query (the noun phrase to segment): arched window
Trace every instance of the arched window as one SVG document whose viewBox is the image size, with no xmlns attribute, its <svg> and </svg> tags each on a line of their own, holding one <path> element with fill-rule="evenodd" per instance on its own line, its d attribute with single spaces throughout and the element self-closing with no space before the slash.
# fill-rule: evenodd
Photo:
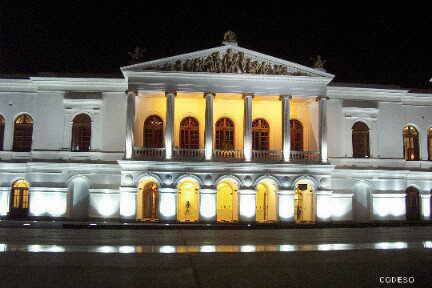
<svg viewBox="0 0 432 288">
<path fill-rule="evenodd" d="M 291 150 L 294 151 L 303 151 L 303 127 L 302 123 L 298 120 L 294 119 L 290 119 L 290 130 L 291 146 Z"/>
<path fill-rule="evenodd" d="M 216 138 L 216 149 L 219 150 L 234 150 L 234 124 L 232 120 L 228 118 L 222 118 L 217 121 L 215 126 Z"/>
<path fill-rule="evenodd" d="M 181 121 L 180 126 L 180 148 L 185 149 L 199 149 L 199 124 L 197 120 L 195 118 L 191 117 L 186 117 Z"/>
<path fill-rule="evenodd" d="M 159 116 L 154 115 L 147 117 L 147 118 L 144 123 L 144 129 L 143 133 L 144 137 L 143 143 L 145 148 L 162 148 L 163 146 L 163 121 Z"/>
<path fill-rule="evenodd" d="M 429 128 L 428 131 L 428 160 L 431 161 L 432 161 L 432 128 Z"/>
<path fill-rule="evenodd" d="M 86 114 L 79 114 L 73 119 L 72 136 L 71 150 L 73 151 L 86 152 L 90 150 L 91 134 L 91 121 L 90 117 Z"/>
<path fill-rule="evenodd" d="M 268 150 L 269 150 L 269 126 L 268 122 L 264 119 L 257 119 L 253 121 L 252 126 L 253 150 L 263 151 Z"/>
<path fill-rule="evenodd" d="M 4 118 L 0 115 L 0 151 L 3 151 L 4 136 L 4 132 L 5 122 Z"/>
<path fill-rule="evenodd" d="M 13 151 L 20 152 L 27 152 L 31 151 L 32 143 L 33 125 L 33 121 L 30 115 L 26 114 L 20 114 L 16 119 L 14 125 Z"/>
<path fill-rule="evenodd" d="M 369 129 L 367 125 L 365 123 L 361 122 L 357 122 L 353 125 L 352 130 L 352 142 L 353 154 L 353 158 L 367 158 L 370 156 L 369 141 Z"/>
<path fill-rule="evenodd" d="M 404 159 L 408 161 L 417 161 L 420 159 L 419 152 L 419 135 L 417 129 L 413 126 L 410 125 L 403 128 L 403 135 L 404 155 Z"/>
</svg>

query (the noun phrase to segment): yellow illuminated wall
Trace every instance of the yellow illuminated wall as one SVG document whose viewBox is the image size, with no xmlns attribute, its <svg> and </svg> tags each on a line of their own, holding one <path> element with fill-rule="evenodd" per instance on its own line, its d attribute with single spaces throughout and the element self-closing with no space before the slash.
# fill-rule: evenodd
<svg viewBox="0 0 432 288">
<path fill-rule="evenodd" d="M 269 142 L 270 150 L 276 150 L 281 151 L 282 149 L 282 104 L 278 96 L 256 96 L 253 98 L 252 117 L 252 121 L 258 118 L 263 118 L 269 123 L 270 129 L 270 137 Z"/>
<path fill-rule="evenodd" d="M 318 151 L 319 147 L 318 141 L 319 133 L 319 117 L 318 102 L 314 101 L 316 97 L 298 97 L 294 96 L 291 100 L 291 119 L 298 119 L 303 125 L 303 138 L 304 150 Z M 243 119 L 244 101 L 241 93 L 217 93 L 214 98 L 213 111 L 213 135 L 215 135 L 215 124 L 217 120 L 223 117 L 231 118 L 235 125 L 234 145 L 236 150 L 243 150 Z M 179 147 L 179 127 L 181 120 L 188 116 L 192 116 L 198 120 L 200 128 L 200 148 L 204 148 L 205 112 L 205 104 L 204 93 L 200 92 L 178 92 L 175 101 L 174 134 L 174 146 Z M 252 119 L 262 118 L 266 119 L 270 126 L 270 150 L 282 151 L 282 104 L 278 96 L 269 96 L 256 96 L 253 98 Z M 136 99 L 136 113 L 134 129 L 134 145 L 140 147 L 143 145 L 143 127 L 145 119 L 149 116 L 156 115 L 164 120 L 164 130 L 166 126 L 166 99 L 164 91 L 153 91 L 151 92 L 140 92 Z"/>
<path fill-rule="evenodd" d="M 135 114 L 134 137 L 134 146 L 143 147 L 143 132 L 144 122 L 148 116 L 155 115 L 159 116 L 163 120 L 165 129 L 166 125 L 166 119 L 165 121 L 166 113 L 166 100 L 165 93 L 162 91 L 158 92 L 140 92 L 135 101 Z"/>
<path fill-rule="evenodd" d="M 243 150 L 243 116 L 244 102 L 243 98 L 241 94 L 217 93 L 214 102 L 213 108 L 213 112 L 214 128 L 217 121 L 221 118 L 226 117 L 231 119 L 234 123 L 235 127 L 234 144 L 235 150 Z M 216 142 L 214 139 L 213 144 L 215 148 Z M 215 136 L 215 129 L 213 132 Z"/>
<path fill-rule="evenodd" d="M 200 148 L 203 149 L 204 147 L 204 141 L 205 119 L 205 101 L 203 93 L 196 93 L 178 92 L 175 101 L 174 134 L 174 146 L 179 148 L 180 144 L 179 138 L 180 122 L 186 117 L 193 117 L 198 120 L 199 124 L 200 138 Z"/>
<path fill-rule="evenodd" d="M 318 151 L 319 149 L 318 138 L 319 140 L 319 130 L 318 121 L 319 117 L 318 112 L 318 102 L 314 101 L 316 97 L 294 97 L 291 100 L 290 118 L 299 120 L 303 126 L 303 147 L 305 151 Z"/>
</svg>

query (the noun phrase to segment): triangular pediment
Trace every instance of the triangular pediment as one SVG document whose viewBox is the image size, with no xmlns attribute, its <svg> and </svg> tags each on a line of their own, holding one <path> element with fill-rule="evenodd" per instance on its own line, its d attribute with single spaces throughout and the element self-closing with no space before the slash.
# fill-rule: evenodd
<svg viewBox="0 0 432 288">
<path fill-rule="evenodd" d="M 333 78 L 333 75 L 322 71 L 260 53 L 234 45 L 229 44 L 213 48 L 156 60 L 140 63 L 124 67 L 122 67 L 122 71 L 144 72 L 147 71 L 170 72 L 185 72 L 208 73 L 255 74 L 295 76 L 324 77 Z"/>
</svg>

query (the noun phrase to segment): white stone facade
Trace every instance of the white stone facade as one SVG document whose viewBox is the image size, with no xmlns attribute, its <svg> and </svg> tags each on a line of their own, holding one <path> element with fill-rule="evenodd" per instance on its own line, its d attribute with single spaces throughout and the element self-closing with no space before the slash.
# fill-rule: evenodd
<svg viewBox="0 0 432 288">
<path fill-rule="evenodd" d="M 183 179 L 191 179 L 199 185 L 199 222 L 215 222 L 217 211 L 217 186 L 224 179 L 230 179 L 238 188 L 238 221 L 255 223 L 257 186 L 263 181 L 271 181 L 276 187 L 276 221 L 295 222 L 295 190 L 300 180 L 313 188 L 313 222 L 348 221 L 405 220 L 407 212 L 407 188 L 413 187 L 418 191 L 420 220 L 429 220 L 431 216 L 432 165 L 428 132 L 432 125 L 432 94 L 411 93 L 407 90 L 330 85 L 333 75 L 228 44 L 220 47 L 121 68 L 125 77 L 121 79 L 40 77 L 24 79 L 0 79 L 0 114 L 4 120 L 3 151 L 0 151 L 0 217 L 7 217 L 11 208 L 12 187 L 15 180 L 24 179 L 29 183 L 29 217 L 45 217 L 75 219 L 95 218 L 137 220 L 138 186 L 143 179 L 150 179 L 158 184 L 158 220 L 163 221 L 177 221 L 178 186 Z M 201 93 L 203 98 L 202 144 L 203 160 L 175 159 L 175 140 L 179 123 L 174 116 L 176 96 L 172 96 L 172 107 L 168 102 L 160 109 L 164 114 L 164 156 L 160 159 L 136 159 L 134 135 L 138 135 L 134 126 L 141 110 L 135 98 L 149 91 L 155 91 L 165 97 L 172 93 Z M 271 94 L 283 109 L 267 113 L 279 116 L 278 132 L 271 140 L 280 154 L 280 159 L 256 162 L 253 157 L 250 125 L 247 105 L 241 106 L 242 132 L 237 141 L 243 156 L 238 162 L 214 159 L 214 132 L 213 101 L 222 93 L 236 93 L 248 99 L 247 94 L 258 98 Z M 222 52 L 232 48 L 261 61 L 283 65 L 303 74 L 283 75 L 240 73 L 221 73 L 178 71 L 159 71 L 145 68 L 197 57 L 203 57 L 217 51 Z M 311 101 L 309 133 L 311 150 L 319 150 L 319 161 L 293 161 L 287 120 L 294 109 L 283 96 L 289 96 L 302 101 L 308 97 L 317 97 L 317 102 Z M 86 152 L 71 152 L 72 120 L 79 113 L 86 113 L 91 119 L 90 151 Z M 14 124 L 16 117 L 23 113 L 30 115 L 34 121 L 31 152 L 13 152 Z M 369 128 L 369 158 L 353 158 L 352 127 L 359 120 Z M 419 161 L 406 161 L 404 157 L 403 127 L 413 125 L 419 133 Z M 250 102 L 251 110 L 257 102 Z"/>
</svg>

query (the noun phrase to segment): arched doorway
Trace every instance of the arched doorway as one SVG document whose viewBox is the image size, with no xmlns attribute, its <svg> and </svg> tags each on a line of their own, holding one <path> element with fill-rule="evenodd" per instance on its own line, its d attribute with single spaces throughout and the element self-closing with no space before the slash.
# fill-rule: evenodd
<svg viewBox="0 0 432 288">
<path fill-rule="evenodd" d="M 217 185 L 217 222 L 233 222 L 238 221 L 238 195 L 237 191 L 238 189 L 237 184 L 234 180 L 226 179 L 222 181 Z"/>
<path fill-rule="evenodd" d="M 353 125 L 352 130 L 352 142 L 353 154 L 353 158 L 367 158 L 370 156 L 369 141 L 369 129 L 367 125 L 365 123 L 361 122 L 357 122 Z"/>
<path fill-rule="evenodd" d="M 416 188 L 411 186 L 406 189 L 406 216 L 407 220 L 411 221 L 420 220 L 420 197 L 419 192 Z"/>
<path fill-rule="evenodd" d="M 353 186 L 353 203 L 354 219 L 358 222 L 365 222 L 369 221 L 370 217 L 371 205 L 371 198 L 370 200 L 371 195 L 369 187 L 365 182 L 359 182 Z"/>
<path fill-rule="evenodd" d="M 14 125 L 13 151 L 20 152 L 30 152 L 32 147 L 33 122 L 33 120 L 31 116 L 27 114 L 20 114 L 16 119 Z"/>
<path fill-rule="evenodd" d="M 192 178 L 188 178 L 182 180 L 177 187 L 177 220 L 180 222 L 197 222 L 199 219 L 199 185 L 198 181 Z"/>
<path fill-rule="evenodd" d="M 152 115 L 147 118 L 144 123 L 144 129 L 143 133 L 144 137 L 143 141 L 144 145 L 142 145 L 146 148 L 162 148 L 164 144 L 163 143 L 163 121 L 160 117 L 156 115 Z"/>
<path fill-rule="evenodd" d="M 24 218 L 28 216 L 29 206 L 29 183 L 26 181 L 21 179 L 14 182 L 12 186 L 11 192 L 10 203 L 10 209 L 9 216 L 13 218 Z"/>
<path fill-rule="evenodd" d="M 299 120 L 295 119 L 291 119 L 290 122 L 290 132 L 291 150 L 294 151 L 303 151 L 303 126 L 301 122 Z"/>
<path fill-rule="evenodd" d="M 309 181 L 305 180 L 301 180 L 296 183 L 295 188 L 294 214 L 295 222 L 298 223 L 310 223 L 315 222 L 315 197 L 313 189 L 313 185 Z"/>
<path fill-rule="evenodd" d="M 136 217 L 137 220 L 146 221 L 153 221 L 158 219 L 158 200 L 159 202 L 158 195 L 158 185 L 155 181 L 151 180 L 144 180 L 139 183 L 138 187 Z"/>
<path fill-rule="evenodd" d="M 87 152 L 90 150 L 91 138 L 91 121 L 90 117 L 86 114 L 82 113 L 74 117 L 73 121 L 72 134 L 71 151 L 80 152 Z"/>
<path fill-rule="evenodd" d="M 264 180 L 259 182 L 256 188 L 256 222 L 262 223 L 265 222 L 273 222 L 277 221 L 277 198 L 276 189 L 277 191 L 276 184 L 271 180 Z"/>
</svg>

